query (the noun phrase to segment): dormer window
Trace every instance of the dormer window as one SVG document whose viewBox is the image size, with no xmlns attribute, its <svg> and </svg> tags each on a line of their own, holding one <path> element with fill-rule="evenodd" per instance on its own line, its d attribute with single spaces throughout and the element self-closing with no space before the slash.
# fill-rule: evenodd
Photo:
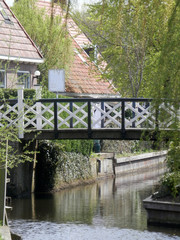
<svg viewBox="0 0 180 240">
<path fill-rule="evenodd" d="M 92 60 L 96 63 L 97 59 L 97 46 L 96 45 L 92 45 L 92 46 L 82 48 L 84 49 L 84 50 L 88 55 L 91 59 Z"/>
<path fill-rule="evenodd" d="M 85 52 L 89 55 L 87 56 L 94 57 L 94 48 L 92 47 L 88 47 L 90 48 L 84 48 Z"/>
<path fill-rule="evenodd" d="M 9 16 L 8 16 L 6 12 L 2 6 L 1 2 L 0 4 L 0 12 L 3 17 L 5 21 L 6 22 L 4 23 L 13 24 Z"/>
</svg>

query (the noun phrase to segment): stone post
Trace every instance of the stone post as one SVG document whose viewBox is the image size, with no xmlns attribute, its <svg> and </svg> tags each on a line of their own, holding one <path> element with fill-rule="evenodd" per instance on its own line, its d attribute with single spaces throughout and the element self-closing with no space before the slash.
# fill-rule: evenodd
<svg viewBox="0 0 180 240">
<path fill-rule="evenodd" d="M 42 129 L 42 125 L 41 110 L 41 102 L 37 102 L 36 105 L 36 110 L 37 114 L 36 118 L 37 118 L 36 122 L 37 126 L 37 130 L 41 130 Z M 41 95 L 42 87 L 39 85 L 34 85 L 34 87 L 36 91 L 36 100 L 41 99 Z"/>
<path fill-rule="evenodd" d="M 35 142 L 34 159 L 33 164 L 32 179 L 31 188 L 31 192 L 34 193 L 35 189 L 35 176 L 37 155 L 38 141 L 37 139 Z M 41 102 L 37 102 L 36 105 L 36 113 L 37 111 L 36 118 L 36 122 L 37 130 L 41 130 L 42 129 L 42 125 L 41 110 Z M 37 84 L 38 85 L 34 85 L 34 87 L 36 91 L 36 100 L 41 99 L 41 94 L 42 88 L 41 86 Z"/>
</svg>

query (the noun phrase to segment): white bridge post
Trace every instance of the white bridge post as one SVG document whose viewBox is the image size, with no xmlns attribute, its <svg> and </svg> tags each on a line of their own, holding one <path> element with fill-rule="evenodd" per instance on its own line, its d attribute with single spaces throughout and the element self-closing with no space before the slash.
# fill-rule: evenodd
<svg viewBox="0 0 180 240">
<path fill-rule="evenodd" d="M 36 105 L 36 110 L 37 114 L 36 118 L 37 118 L 36 120 L 37 130 L 41 130 L 42 129 L 42 125 L 41 110 L 41 102 L 37 102 Z M 38 85 L 34 85 L 34 87 L 36 91 L 36 100 L 41 99 L 41 94 L 42 88 L 41 86 L 37 84 Z"/>
<path fill-rule="evenodd" d="M 22 139 L 24 138 L 24 105 L 23 101 L 24 97 L 24 84 L 17 84 L 18 94 L 18 128 L 19 138 Z"/>
</svg>

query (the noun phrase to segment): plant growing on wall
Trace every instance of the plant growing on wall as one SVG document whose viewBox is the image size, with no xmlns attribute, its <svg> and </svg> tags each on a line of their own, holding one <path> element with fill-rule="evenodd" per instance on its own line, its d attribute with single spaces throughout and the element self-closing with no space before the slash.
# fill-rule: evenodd
<svg viewBox="0 0 180 240">
<path fill-rule="evenodd" d="M 60 188 L 61 183 L 71 183 L 77 180 L 83 180 L 90 177 L 91 175 L 89 160 L 87 154 L 86 156 L 81 153 L 76 152 L 70 144 L 68 149 L 72 152 L 66 152 L 66 147 L 68 146 L 63 146 L 63 144 L 58 142 L 46 141 L 41 141 L 39 145 L 39 149 L 37 166 L 36 171 L 37 184 L 36 189 L 38 191 L 48 191 Z M 88 145 L 88 143 L 80 143 L 84 146 Z"/>
</svg>

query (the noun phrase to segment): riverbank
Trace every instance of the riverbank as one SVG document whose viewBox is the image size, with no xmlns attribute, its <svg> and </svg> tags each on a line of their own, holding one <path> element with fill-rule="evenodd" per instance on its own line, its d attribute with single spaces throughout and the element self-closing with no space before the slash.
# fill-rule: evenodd
<svg viewBox="0 0 180 240">
<path fill-rule="evenodd" d="M 100 180 L 110 178 L 114 178 L 120 175 L 124 175 L 134 173 L 138 173 L 138 171 L 141 176 L 141 172 L 150 169 L 156 168 L 161 169 L 165 167 L 165 160 L 167 151 L 161 151 L 157 152 L 145 153 L 137 155 L 133 155 L 126 157 L 121 157 L 120 153 L 113 154 L 115 153 L 94 153 L 89 159 L 90 168 L 91 174 L 89 174 L 89 168 L 88 170 L 88 174 L 87 178 L 75 179 L 71 181 L 67 182 L 63 182 L 62 180 L 58 182 L 57 179 L 61 179 L 56 175 L 56 184 L 52 191 L 52 192 L 56 192 L 65 189 L 72 188 L 78 186 L 88 185 Z"/>
<path fill-rule="evenodd" d="M 66 189 L 74 188 L 74 187 L 87 185 L 95 183 L 97 180 L 98 179 L 92 177 L 87 179 L 82 179 L 67 183 L 65 182 L 59 183 L 59 186 L 52 190 L 51 192 L 55 192 Z"/>
</svg>

